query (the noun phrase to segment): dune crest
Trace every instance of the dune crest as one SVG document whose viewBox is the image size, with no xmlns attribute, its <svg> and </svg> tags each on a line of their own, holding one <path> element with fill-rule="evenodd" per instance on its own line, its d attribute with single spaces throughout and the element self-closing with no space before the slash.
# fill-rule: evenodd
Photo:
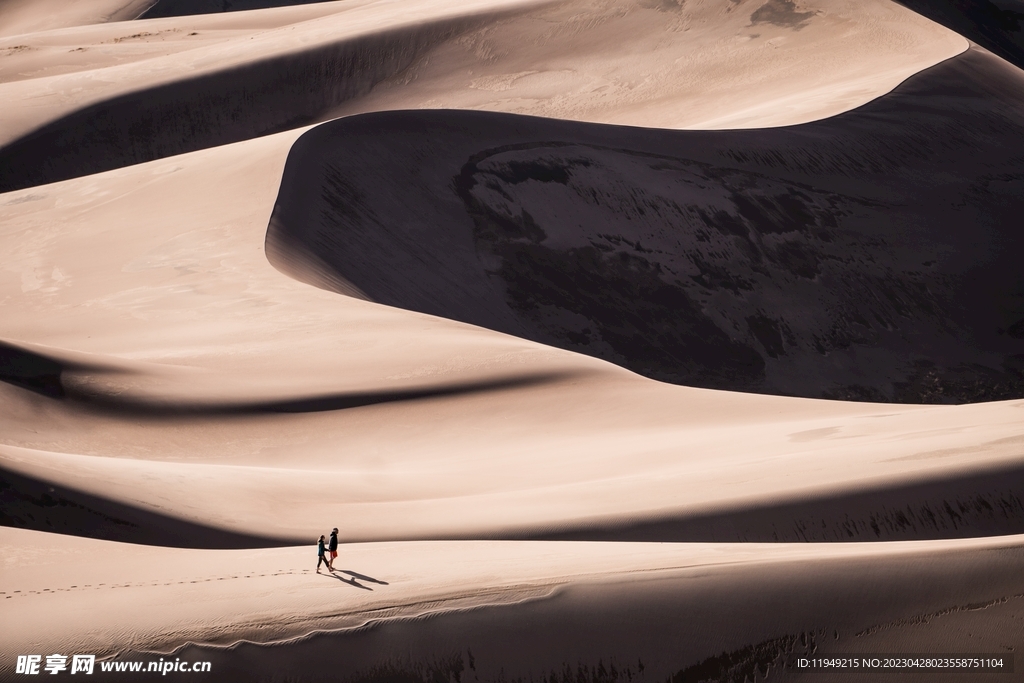
<svg viewBox="0 0 1024 683">
<path fill-rule="evenodd" d="M 972 2 L 959 2 L 955 0 L 896 0 L 901 4 L 959 33 L 1019 67 L 1024 69 L 1024 4 L 1017 0 L 984 0 Z"/>
<path fill-rule="evenodd" d="M 21 104 L 0 114 L 0 191 L 8 191 L 246 139 L 349 114 L 386 109 L 465 108 L 650 127 L 687 128 L 748 128 L 794 124 L 834 115 L 882 95 L 910 75 L 963 51 L 968 45 L 961 37 L 885 0 L 815 0 L 802 12 L 769 12 L 756 0 L 720 0 L 663 5 L 642 0 L 623 3 L 604 0 L 480 0 L 455 6 L 443 0 L 416 0 L 412 2 L 335 2 L 191 17 L 183 29 L 175 18 L 137 22 L 131 35 L 115 24 L 29 40 L 4 58 L 23 62 L 16 80 L 0 85 L 0 97 Z M 42 52 L 62 61 L 61 73 L 24 78 Z"/>
<path fill-rule="evenodd" d="M 136 18 L 152 4 L 155 0 L 90 0 L 86 2 L 71 0 L 5 0 L 0 6 L 0 37 L 30 34 L 42 31 L 100 23 L 124 21 Z"/>
</svg>

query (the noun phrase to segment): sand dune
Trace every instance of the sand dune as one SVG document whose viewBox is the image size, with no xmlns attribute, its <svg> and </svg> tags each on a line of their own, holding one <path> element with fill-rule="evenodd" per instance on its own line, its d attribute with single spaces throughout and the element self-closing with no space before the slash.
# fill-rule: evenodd
<svg viewBox="0 0 1024 683">
<path fill-rule="evenodd" d="M 474 2 L 347 0 L 238 11 L 253 4 L 159 0 L 144 20 L 119 23 L 144 5 L 4 2 L 0 18 L 11 46 L 0 52 L 0 199 L 0 576 L 0 680 L 17 680 L 18 654 L 92 653 L 113 661 L 211 661 L 216 681 L 706 681 L 805 680 L 783 666 L 788 655 L 862 652 L 1017 653 L 1022 630 L 1024 482 L 1020 251 L 1023 72 L 958 35 L 886 0 Z M 313 539 L 336 524 L 342 531 L 338 573 L 316 575 Z M 928 680 L 975 681 L 963 670 Z"/>
<path fill-rule="evenodd" d="M 15 36 L 54 29 L 108 22 L 113 22 L 136 19 L 154 0 L 90 0 L 86 2 L 71 0 L 4 0 L 0 5 L 0 36 Z"/>
<path fill-rule="evenodd" d="M 188 17 L 173 20 L 92 24 L 68 29 L 43 31 L 9 39 L 12 43 L 23 42 L 7 48 L 0 64 L 0 83 L 32 81 L 10 89 L 12 93 L 27 94 L 29 102 L 22 103 L 31 110 L 5 112 L 10 129 L 5 132 L 7 141 L 18 133 L 15 125 L 36 127 L 47 114 L 42 105 L 61 112 L 75 108 L 88 101 L 101 101 L 120 89 L 138 87 L 142 83 L 163 77 L 170 80 L 198 64 L 187 62 L 195 50 L 220 45 L 220 57 L 224 56 L 224 44 L 242 43 L 263 32 L 286 28 L 339 13 L 338 3 L 304 6 L 241 14 Z M 51 101 L 43 105 L 31 102 L 31 96 L 44 92 L 52 93 L 58 88 L 63 101 Z M 165 73 L 175 69 L 179 72 L 169 77 Z M 23 118 L 24 124 L 10 123 Z M 344 3 L 350 9 L 358 4 Z M 66 75 L 64 79 L 52 77 Z"/>
<path fill-rule="evenodd" d="M 700 661 L 730 650 L 748 653 L 733 665 L 779 665 L 786 652 L 843 652 L 874 643 L 885 632 L 888 647 L 939 633 L 951 637 L 978 626 L 977 612 L 983 611 L 982 631 L 989 635 L 1014 626 L 1021 597 L 1015 572 L 1021 560 L 1021 538 L 892 544 L 637 544 L 492 542 L 373 544 L 345 546 L 337 576 L 313 574 L 308 548 L 214 552 L 126 546 L 82 539 L 63 542 L 61 554 L 53 552 L 54 537 L 6 529 L 2 539 L 19 550 L 7 567 L 20 592 L 4 591 L 3 610 L 18 621 L 5 620 L 4 651 L 34 651 L 60 641 L 78 651 L 110 656 L 109 642 L 125 642 L 124 623 L 132 623 L 128 659 L 158 659 L 152 653 L 215 662 L 221 680 L 253 680 L 268 663 L 278 669 L 281 656 L 306 659 L 307 680 L 324 680 L 337 668 L 357 676 L 386 665 L 399 670 L 417 661 L 439 666 L 456 655 L 471 662 L 481 680 L 520 675 L 599 663 L 629 667 L 644 680 L 660 680 L 675 672 L 676 661 Z M 916 619 L 923 625 L 894 637 L 891 625 Z M 68 615 L 56 625 L 47 615 L 57 603 Z M 271 649 L 236 644 L 289 642 Z M 1012 637 L 1005 633 L 993 640 L 1012 646 Z M 64 569 L 70 562 L 79 569 L 71 578 Z M 174 648 L 186 641 L 195 643 L 183 651 Z M 551 639 L 560 630 L 573 636 Z"/>
<path fill-rule="evenodd" d="M 268 256 L 286 272 L 324 288 L 478 325 L 609 360 L 651 377 L 692 386 L 816 397 L 921 403 L 1007 399 L 1024 394 L 1024 320 L 1018 267 L 1024 252 L 1018 217 L 1024 213 L 1018 141 L 1024 136 L 1024 74 L 989 53 L 976 48 L 912 78 L 891 94 L 852 112 L 800 127 L 716 134 L 654 131 L 460 112 L 391 113 L 339 120 L 306 133 L 293 149 L 268 237 Z"/>
<path fill-rule="evenodd" d="M 244 681 L 269 664 L 305 671 L 309 680 L 330 680 L 341 669 L 363 679 L 385 676 L 419 678 L 463 676 L 480 680 L 501 680 L 513 676 L 543 675 L 549 680 L 759 680 L 807 680 L 807 675 L 789 675 L 783 666 L 787 655 L 862 651 L 897 652 L 939 647 L 942 652 L 979 644 L 1004 653 L 1017 648 L 1012 635 L 1020 630 L 1020 583 L 1012 574 L 1019 565 L 1019 548 L 971 553 L 976 548 L 898 548 L 854 549 L 845 557 L 787 557 L 789 548 L 765 548 L 773 560 L 744 560 L 730 555 L 740 548 L 711 548 L 725 564 L 711 564 L 673 571 L 610 573 L 564 584 L 551 598 L 469 611 L 451 611 L 408 622 L 381 620 L 362 632 L 318 635 L 284 647 L 268 648 L 246 644 L 229 651 L 190 646 L 179 653 L 193 660 L 211 659 Z M 685 545 L 673 547 L 685 563 L 703 555 L 702 549 Z M 865 676 L 883 682 L 906 680 L 906 672 L 893 675 L 870 673 Z M 960 675 L 926 674 L 932 680 L 978 680 Z M 848 674 L 814 676 L 819 680 L 840 681 L 852 677 Z M 587 561 L 589 552 L 574 546 L 568 551 Z M 1015 674 L 986 674 L 1011 681 Z"/>
<path fill-rule="evenodd" d="M 8 191 L 275 132 L 344 114 L 383 109 L 458 107 L 643 126 L 713 128 L 775 126 L 809 121 L 850 109 L 886 92 L 910 75 L 967 48 L 963 38 L 887 1 L 818 0 L 805 12 L 750 1 L 689 3 L 668 8 L 641 0 L 621 4 L 597 0 L 558 2 L 478 0 L 453 6 L 440 0 L 407 2 L 339 2 L 138 22 L 129 35 L 119 23 L 27 39 L 0 54 L 30 65 L 37 53 L 60 51 L 61 73 L 0 84 L 0 97 L 20 104 L 0 114 L 0 190 Z M 3 70 L 20 74 L 26 66 Z"/>
<path fill-rule="evenodd" d="M 643 431 L 598 427 L 584 418 L 602 407 L 582 403 L 579 416 L 564 410 L 560 415 L 580 425 L 556 430 L 528 414 L 550 404 L 543 402 L 518 417 L 519 430 L 490 445 L 479 444 L 479 432 L 500 433 L 487 421 L 474 427 L 451 416 L 474 405 L 512 417 L 513 403 L 551 395 L 567 402 L 577 396 L 549 389 L 504 393 L 489 401 L 476 398 L 325 416 L 264 420 L 262 432 L 277 427 L 263 457 L 219 456 L 242 425 L 187 425 L 194 437 L 205 437 L 205 448 L 188 462 L 81 455 L 3 446 L 2 467 L 32 478 L 194 524 L 290 541 L 325 517 L 346 519 L 346 537 L 355 540 L 431 538 L 515 538 L 520 537 L 653 538 L 656 534 L 600 532 L 642 525 L 661 530 L 664 540 L 886 539 L 959 537 L 1018 530 L 1022 496 L 1018 404 L 1008 404 L 1003 412 L 944 413 L 947 429 L 912 438 L 937 418 L 926 413 L 900 420 L 866 416 L 841 420 L 836 441 L 793 443 L 786 432 L 813 429 L 829 422 L 731 424 L 732 439 L 697 429 L 649 427 Z M 434 429 L 416 428 L 403 439 L 384 439 L 379 428 L 355 432 L 356 422 L 414 424 L 444 415 L 446 424 Z M 154 449 L 160 436 L 184 429 L 181 423 L 137 434 L 132 450 Z M 288 446 L 314 429 L 323 436 L 306 439 L 301 450 Z M 128 431 L 119 424 L 100 424 L 113 433 Z M 1005 435 L 985 444 L 980 434 Z M 762 437 L 764 445 L 752 450 L 751 438 Z M 676 410 L 683 413 L 688 405 L 677 400 Z M 543 465 L 557 455 L 558 466 Z M 344 448 L 330 447 L 345 438 Z"/>
<path fill-rule="evenodd" d="M 146 19 L 164 17 L 176 17 L 252 10 L 295 5 L 323 3 L 329 0 L 151 0 L 151 6 L 137 18 Z"/>
<path fill-rule="evenodd" d="M 901 4 L 963 35 L 1019 67 L 1024 68 L 1024 3 L 1019 0 L 987 0 L 971 2 L 958 2 L 954 0 L 898 0 Z"/>
<path fill-rule="evenodd" d="M 4 305 L 7 346 L 50 365 L 51 385 L 5 387 L 3 466 L 15 474 L 155 515 L 219 530 L 291 542 L 326 516 L 345 518 L 351 539 L 522 537 L 605 529 L 629 538 L 631 526 L 673 521 L 673 539 L 799 538 L 807 519 L 824 510 L 827 520 L 814 538 L 840 540 L 846 523 L 861 540 L 878 540 L 871 521 L 887 526 L 897 507 L 877 492 L 947 481 L 907 501 L 918 516 L 925 508 L 941 512 L 935 522 L 894 525 L 884 538 L 918 538 L 1012 531 L 1020 495 L 1020 401 L 967 406 L 897 407 L 702 391 L 648 381 L 605 362 L 459 323 L 379 305 L 307 286 L 273 268 L 261 249 L 275 187 L 296 132 L 8 195 L 4 244 L 20 268 L 5 270 L 3 288 L 21 294 Z M 980 498 L 991 504 L 1005 499 L 1004 513 L 976 515 L 963 527 L 943 509 Z M 1001 470 L 1006 487 L 989 490 L 986 475 Z M 87 247 L 98 256 L 86 268 L 76 258 Z M 745 510 L 744 527 L 731 522 Z M 216 196 L 203 192 L 216 181 Z"/>
<path fill-rule="evenodd" d="M 484 0 L 454 8 L 437 0 L 426 0 L 415 6 L 403 2 L 401 15 L 388 18 L 369 3 L 323 17 L 318 5 L 282 9 L 302 15 L 303 35 L 295 35 L 294 24 L 251 28 L 229 41 L 215 40 L 205 49 L 193 49 L 186 39 L 160 56 L 110 68 L 8 83 L 0 88 L 8 98 L 31 103 L 15 110 L 2 122 L 8 143 L 3 147 L 4 169 L 0 188 L 7 190 L 35 185 L 284 130 L 317 119 L 328 107 L 368 91 L 374 84 L 406 67 L 422 51 L 481 19 L 474 14 L 507 10 L 519 3 Z M 71 90 L 71 103 L 52 96 Z M 213 16 L 212 22 L 223 27 L 225 17 Z M 307 18 L 311 10 L 319 15 L 315 23 Z M 262 10 L 275 18 L 282 10 Z M 81 59 L 90 61 L 87 48 Z M 168 20 L 153 20 L 167 26 Z"/>
</svg>

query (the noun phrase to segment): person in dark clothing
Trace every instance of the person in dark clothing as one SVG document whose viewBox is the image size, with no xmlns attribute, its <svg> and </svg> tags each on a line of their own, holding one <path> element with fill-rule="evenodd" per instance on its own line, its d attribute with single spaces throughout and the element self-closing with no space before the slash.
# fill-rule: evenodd
<svg viewBox="0 0 1024 683">
<path fill-rule="evenodd" d="M 327 565 L 330 569 L 330 561 L 325 556 L 325 538 L 322 534 L 318 541 L 318 561 L 316 571 L 320 574 L 320 567 L 322 563 Z"/>
<path fill-rule="evenodd" d="M 327 564 L 329 570 L 333 572 L 334 571 L 333 562 L 338 556 L 337 550 L 338 544 L 338 528 L 334 528 L 331 533 L 328 545 L 329 557 Z"/>
</svg>

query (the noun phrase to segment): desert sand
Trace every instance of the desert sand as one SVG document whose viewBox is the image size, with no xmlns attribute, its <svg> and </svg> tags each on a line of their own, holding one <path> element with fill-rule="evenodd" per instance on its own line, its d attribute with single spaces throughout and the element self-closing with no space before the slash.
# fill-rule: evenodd
<svg viewBox="0 0 1024 683">
<path fill-rule="evenodd" d="M 800 12 L 784 1 L 682 3 L 513 0 L 477 0 L 455 4 L 442 0 L 347 1 L 96 25 L 9 37 L 1 48 L 0 97 L 22 103 L 0 113 L 0 190 L 11 190 L 272 133 L 345 114 L 385 109 L 471 108 L 598 122 L 676 128 L 764 127 L 800 123 L 847 110 L 892 89 L 906 77 L 966 49 L 965 39 L 886 0 L 859 2 L 828 0 Z"/>
<path fill-rule="evenodd" d="M 983 47 L 888 0 L 622 2 L 368 1 L 227 4 L 162 0 L 156 3 L 0 3 L 0 184 L 0 502 L 0 680 L 17 680 L 17 655 L 96 654 L 103 662 L 209 660 L 208 681 L 505 680 L 643 681 L 846 680 L 843 674 L 793 674 L 786 657 L 833 653 L 1019 654 L 1024 623 L 1024 311 L 1020 282 L 1024 72 Z M 316 573 L 315 538 L 336 525 L 342 532 L 337 571 Z M 932 680 L 975 681 L 976 672 L 937 672 Z"/>
</svg>

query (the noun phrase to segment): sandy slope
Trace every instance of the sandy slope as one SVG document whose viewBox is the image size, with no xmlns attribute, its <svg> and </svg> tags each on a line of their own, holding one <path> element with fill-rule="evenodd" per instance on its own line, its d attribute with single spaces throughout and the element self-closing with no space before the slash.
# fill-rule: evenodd
<svg viewBox="0 0 1024 683">
<path fill-rule="evenodd" d="M 92 101 L 109 96 L 119 80 L 142 79 L 144 83 L 160 77 L 160 67 L 165 71 L 176 67 L 178 76 L 194 69 L 196 65 L 185 61 L 192 51 L 230 42 L 243 45 L 259 33 L 306 22 L 339 13 L 338 3 L 319 3 L 314 5 L 274 9 L 254 13 L 185 17 L 159 21 L 103 23 L 37 32 L 8 39 L 4 57 L 0 62 L 0 82 L 36 81 L 31 87 L 26 83 L 22 92 L 35 93 L 66 83 L 64 107 L 77 107 L 91 96 L 85 91 L 67 92 L 78 86 L 89 85 L 91 90 L 107 88 L 107 92 L 92 97 Z M 55 75 L 78 74 L 77 79 L 50 79 Z M 175 65 L 160 64 L 162 58 L 174 57 Z M 350 10 L 361 4 L 347 1 L 344 5 Z M 139 87 L 138 83 L 129 83 L 123 87 Z M 142 61 L 150 68 L 139 68 Z M 50 101 L 50 108 L 58 104 Z"/>
<path fill-rule="evenodd" d="M 906 77 L 967 48 L 963 38 L 888 1 L 816 0 L 799 12 L 792 3 L 719 0 L 662 5 L 648 2 L 485 0 L 455 5 L 440 0 L 350 1 L 137 22 L 128 34 L 119 23 L 24 37 L 0 53 L 0 72 L 15 80 L 0 85 L 0 98 L 19 104 L 0 112 L 0 188 L 10 190 L 252 137 L 343 114 L 381 109 L 457 107 L 646 126 L 706 128 L 776 126 L 816 119 L 855 107 L 889 90 Z"/>
<path fill-rule="evenodd" d="M 722 129 L 789 125 L 822 118 L 857 106 L 885 92 L 910 75 L 962 50 L 959 36 L 941 34 L 891 3 L 834 1 L 797 4 L 780 0 L 765 2 L 684 2 L 647 0 L 636 5 L 613 2 L 560 3 L 477 30 L 437 48 L 399 77 L 385 83 L 367 98 L 338 109 L 344 113 L 413 108 L 480 109 L 586 121 L 666 128 Z"/>
<path fill-rule="evenodd" d="M 917 75 L 885 97 L 845 114 L 803 126 L 719 133 L 662 131 L 463 112 L 399 112 L 344 119 L 313 129 L 295 144 L 268 236 L 271 260 L 287 272 L 318 286 L 481 326 L 609 360 L 650 377 L 691 386 L 803 396 L 917 403 L 962 402 L 1024 396 L 1024 313 L 1019 266 L 1024 250 L 1019 224 L 1024 205 L 1019 141 L 1024 137 L 1024 72 L 978 48 Z"/>
<path fill-rule="evenodd" d="M 129 660 L 154 649 L 164 655 L 181 643 L 214 644 L 292 642 L 271 650 L 243 648 L 244 656 L 193 647 L 175 655 L 215 661 L 217 680 L 251 680 L 261 671 L 285 671 L 305 656 L 304 680 L 317 680 L 335 667 L 349 675 L 383 664 L 402 666 L 405 655 L 426 663 L 470 651 L 480 680 L 496 678 L 499 663 L 512 677 L 616 658 L 620 667 L 644 661 L 644 680 L 659 680 L 683 664 L 769 640 L 769 662 L 783 652 L 809 649 L 808 636 L 825 652 L 879 646 L 869 634 L 884 630 L 886 648 L 899 647 L 923 635 L 977 629 L 968 610 L 983 611 L 986 624 L 976 635 L 992 651 L 1015 645 L 1009 632 L 1024 591 L 1016 572 L 1024 549 L 1020 538 L 881 544 L 713 545 L 502 542 L 378 543 L 344 546 L 335 576 L 314 573 L 315 557 L 307 547 L 241 551 L 172 550 L 60 537 L 17 530 L 3 530 L 5 584 L 0 599 L 3 653 L 53 651 L 110 655 L 115 647 Z M 317 650 L 333 650 L 333 656 L 308 656 Z M 314 631 L 335 633 L 297 641 Z M 920 616 L 933 625 L 909 627 Z M 557 629 L 573 636 L 550 640 Z M 412 652 L 401 643 L 418 641 Z M 702 628 L 708 618 L 717 628 Z"/>
<path fill-rule="evenodd" d="M 898 0 L 901 4 L 951 29 L 986 48 L 1019 67 L 1024 68 L 1024 3 L 1020 0 L 989 0 L 970 2 L 958 2 L 954 0 Z"/>
<path fill-rule="evenodd" d="M 971 534 L 975 519 L 1010 530 L 1018 526 L 1021 507 L 1019 404 L 1009 404 L 1003 412 L 919 415 L 920 420 L 843 420 L 847 428 L 831 426 L 838 420 L 731 427 L 733 438 L 688 429 L 555 430 L 510 410 L 515 399 L 535 398 L 510 391 L 498 401 L 450 401 L 434 410 L 361 411 L 378 426 L 359 434 L 342 426 L 348 420 L 307 418 L 277 430 L 273 444 L 289 458 L 271 465 L 217 464 L 220 443 L 212 438 L 192 455 L 206 462 L 179 463 L 55 453 L 4 446 L 3 467 L 140 508 L 240 532 L 296 539 L 306 530 L 333 519 L 347 519 L 347 536 L 352 539 L 403 538 L 513 537 L 600 525 L 621 526 L 649 518 L 688 517 L 736 509 L 779 513 L 759 529 L 722 529 L 722 540 L 798 539 L 801 526 L 816 540 L 879 539 L 883 526 L 886 539 Z M 519 418 L 518 432 L 490 446 L 457 436 L 469 427 L 449 415 L 472 406 Z M 880 490 L 934 478 L 950 480 L 933 498 L 911 504 L 897 495 L 868 497 L 864 505 L 827 506 L 828 499 L 859 490 Z M 816 429 L 851 436 L 848 442 L 791 444 L 788 435 Z M 298 448 L 285 442 L 299 425 L 324 434 Z M 412 433 L 401 440 L 385 439 L 381 427 L 401 418 Z M 779 503 L 810 496 L 820 501 L 786 518 Z M 1003 472 L 975 490 L 968 476 L 991 468 Z M 573 398 L 549 388 L 550 399 L 536 392 L 541 408 L 555 398 Z M 447 423 L 437 430 L 411 426 L 429 418 Z M 856 438 L 866 422 L 882 433 Z M 345 434 L 353 434 L 345 449 L 329 448 Z M 901 515 L 919 515 L 918 524 L 897 524 Z M 935 429 L 935 420 L 944 418 L 944 429 Z M 133 447 L 155 446 L 138 439 Z"/>
<path fill-rule="evenodd" d="M 13 36 L 38 32 L 58 28 L 86 25 L 114 21 L 114 22 L 135 19 L 152 4 L 154 0 L 90 0 L 86 2 L 79 0 L 3 0 L 0 4 L 0 36 Z"/>
</svg>

